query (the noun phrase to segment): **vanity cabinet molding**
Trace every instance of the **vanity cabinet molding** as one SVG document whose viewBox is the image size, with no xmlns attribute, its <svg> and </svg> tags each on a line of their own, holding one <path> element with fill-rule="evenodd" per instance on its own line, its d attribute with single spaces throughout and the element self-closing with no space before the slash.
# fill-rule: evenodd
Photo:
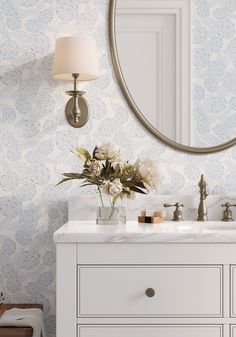
<svg viewBox="0 0 236 337">
<path fill-rule="evenodd" d="M 231 317 L 236 317 L 236 265 L 231 265 L 230 273 L 231 289 L 230 304 L 231 302 Z"/>
<path fill-rule="evenodd" d="M 78 266 L 78 316 L 129 317 L 222 317 L 222 266 L 185 265 L 139 266 L 130 265 L 132 266 Z M 151 289 L 151 298 L 146 293 L 147 289 Z"/>
<path fill-rule="evenodd" d="M 81 233 L 67 235 L 69 229 L 66 225 L 64 235 L 61 228 L 54 236 L 57 250 L 57 337 L 181 337 L 236 337 L 236 236 L 234 242 L 213 242 L 215 236 L 206 238 L 209 242 L 199 243 L 199 237 L 192 238 L 193 242 L 170 242 L 177 237 L 175 233 L 159 243 L 160 236 L 153 237 L 145 232 L 144 236 L 135 242 L 135 233 L 130 233 L 119 235 L 119 243 L 111 236 L 109 229 L 104 229 L 108 234 L 94 226 L 94 233 L 92 229 L 84 237 L 85 228 L 81 229 Z M 190 240 L 188 235 L 185 240 Z M 228 238 L 232 241 L 232 235 Z"/>
<path fill-rule="evenodd" d="M 223 337 L 222 326 L 220 325 L 216 326 L 212 325 L 186 325 L 188 326 L 180 325 L 160 325 L 152 326 L 154 325 L 144 326 L 126 326 L 119 325 L 115 326 L 78 326 L 78 337 L 129 337 L 158 337 L 156 336 L 165 337 Z"/>
<path fill-rule="evenodd" d="M 236 337 L 236 325 L 231 325 L 231 333 L 230 337 Z"/>
<path fill-rule="evenodd" d="M 76 267 L 77 263 L 76 258 L 76 244 L 65 244 L 61 243 L 56 246 L 57 261 L 56 276 L 57 283 L 56 286 L 56 315 L 57 319 L 56 328 L 57 332 L 56 336 L 59 337 L 66 337 L 64 336 L 76 337 L 77 332 L 76 309 L 76 292 L 77 294 L 76 281 L 77 277 L 76 272 Z"/>
</svg>

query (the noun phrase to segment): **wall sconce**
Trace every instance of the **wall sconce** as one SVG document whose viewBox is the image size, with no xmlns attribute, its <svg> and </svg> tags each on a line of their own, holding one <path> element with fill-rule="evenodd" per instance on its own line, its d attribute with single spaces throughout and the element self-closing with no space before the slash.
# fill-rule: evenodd
<svg viewBox="0 0 236 337">
<path fill-rule="evenodd" d="M 98 61 L 95 41 L 87 37 L 69 36 L 71 37 L 63 37 L 56 40 L 56 44 L 53 63 L 53 78 L 68 81 L 74 81 L 74 90 L 66 91 L 67 94 L 71 97 L 66 105 L 65 111 L 67 120 L 71 126 L 78 128 L 82 127 L 87 123 L 89 116 L 89 107 L 87 101 L 83 96 L 86 92 L 77 90 L 77 81 L 86 81 L 98 79 Z"/>
</svg>

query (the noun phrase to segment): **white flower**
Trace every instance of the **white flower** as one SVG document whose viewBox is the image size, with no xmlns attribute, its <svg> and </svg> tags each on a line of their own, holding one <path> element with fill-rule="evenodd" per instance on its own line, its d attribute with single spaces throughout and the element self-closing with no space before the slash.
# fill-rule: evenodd
<svg viewBox="0 0 236 337">
<path fill-rule="evenodd" d="M 119 178 L 116 179 L 112 181 L 108 180 L 109 181 L 105 181 L 104 186 L 105 191 L 109 194 L 113 196 L 116 195 L 120 194 L 122 192 L 123 188 L 123 186 Z"/>
<path fill-rule="evenodd" d="M 99 176 L 101 172 L 102 166 L 101 162 L 100 162 L 96 160 L 97 161 L 93 161 L 89 167 L 88 169 L 89 171 L 97 176 Z"/>
<path fill-rule="evenodd" d="M 120 162 L 119 165 L 121 169 L 123 172 L 127 172 L 131 169 L 132 169 L 134 165 L 130 163 L 127 161 L 125 162 Z"/>
<path fill-rule="evenodd" d="M 129 174 L 135 170 L 135 168 L 134 164 L 132 164 L 127 161 L 122 161 L 116 162 L 118 161 L 115 161 L 111 163 L 111 166 L 116 170 L 118 167 L 120 171 L 123 176 Z"/>
<path fill-rule="evenodd" d="M 142 159 L 138 159 L 135 163 L 137 177 L 142 180 L 145 187 L 148 191 L 153 191 L 157 190 L 160 184 L 162 179 L 162 175 L 158 166 L 157 162 L 152 160 L 146 159 L 140 160 Z"/>
<path fill-rule="evenodd" d="M 96 159 L 97 158 L 101 160 L 108 160 L 112 162 L 117 162 L 121 161 L 121 153 L 120 149 L 116 145 L 109 143 L 105 143 L 99 146 L 98 146 L 95 152 Z"/>
</svg>

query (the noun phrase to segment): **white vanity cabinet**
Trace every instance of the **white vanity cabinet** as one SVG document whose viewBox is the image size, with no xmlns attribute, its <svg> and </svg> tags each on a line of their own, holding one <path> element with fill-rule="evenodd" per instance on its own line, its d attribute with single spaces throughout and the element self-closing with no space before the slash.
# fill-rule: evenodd
<svg viewBox="0 0 236 337">
<path fill-rule="evenodd" d="M 131 223 L 126 226 L 97 226 L 91 222 L 69 222 L 53 234 L 57 249 L 57 337 L 223 337 L 236 337 L 236 233 L 231 231 L 197 231 L 188 232 L 165 229 L 164 225 L 147 226 Z"/>
</svg>

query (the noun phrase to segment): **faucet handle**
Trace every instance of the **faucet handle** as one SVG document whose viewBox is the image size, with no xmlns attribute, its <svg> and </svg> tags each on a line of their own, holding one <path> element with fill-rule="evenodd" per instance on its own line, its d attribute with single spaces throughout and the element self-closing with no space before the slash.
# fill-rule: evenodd
<svg viewBox="0 0 236 337">
<path fill-rule="evenodd" d="M 230 204 L 229 202 L 225 202 L 227 203 L 221 205 L 221 207 L 225 207 L 225 209 L 223 213 L 223 217 L 222 221 L 229 222 L 234 221 L 232 217 L 232 212 L 230 208 L 231 207 L 236 207 L 236 205 L 234 204 Z"/>
<path fill-rule="evenodd" d="M 162 205 L 167 208 L 168 207 L 176 207 L 176 208 L 173 213 L 173 216 L 172 221 L 183 221 L 182 215 L 182 211 L 178 208 L 183 207 L 184 207 L 184 204 L 180 204 L 179 202 L 178 202 L 173 205 L 164 203 L 166 204 Z"/>
</svg>

